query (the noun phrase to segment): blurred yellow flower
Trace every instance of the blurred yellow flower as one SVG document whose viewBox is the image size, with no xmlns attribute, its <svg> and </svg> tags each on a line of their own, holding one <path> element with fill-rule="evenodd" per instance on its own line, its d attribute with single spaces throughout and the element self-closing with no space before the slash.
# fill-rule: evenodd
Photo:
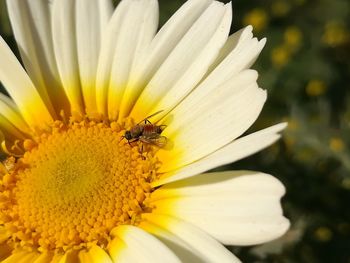
<svg viewBox="0 0 350 263">
<path fill-rule="evenodd" d="M 335 152 L 339 152 L 343 151 L 345 147 L 344 143 L 342 139 L 338 137 L 334 137 L 330 139 L 329 146 L 331 150 Z"/>
<path fill-rule="evenodd" d="M 243 19 L 243 24 L 246 25 L 252 25 L 257 32 L 260 32 L 265 29 L 268 23 L 268 16 L 265 10 L 264 10 L 260 8 L 256 8 L 249 12 Z"/>
<path fill-rule="evenodd" d="M 289 26 L 284 33 L 284 40 L 287 46 L 291 48 L 293 52 L 294 51 L 299 47 L 302 41 L 303 36 L 301 31 L 298 27 L 294 26 Z"/>
<path fill-rule="evenodd" d="M 349 189 L 350 191 L 350 179 L 349 178 L 345 178 L 344 180 L 343 178 L 342 185 L 345 189 Z M 347 227 L 345 226 L 346 227 L 341 227 L 341 231 L 345 228 Z"/>
<path fill-rule="evenodd" d="M 315 157 L 315 151 L 311 148 L 304 148 L 300 150 L 295 154 L 296 161 L 297 160 L 301 162 L 310 163 Z"/>
<path fill-rule="evenodd" d="M 332 239 L 333 234 L 331 230 L 329 228 L 325 227 L 321 227 L 317 228 L 314 234 L 317 240 L 323 242 L 330 241 L 328 240 Z"/>
<path fill-rule="evenodd" d="M 336 46 L 344 44 L 349 41 L 350 41 L 350 33 L 347 29 L 345 25 L 342 23 L 334 21 L 330 21 L 332 22 L 328 22 L 325 26 L 324 35 L 323 33 L 322 41 L 326 44 L 330 46 Z"/>
<path fill-rule="evenodd" d="M 276 47 L 272 50 L 271 57 L 272 62 L 275 67 L 279 68 L 284 66 L 289 61 L 290 57 L 290 52 L 286 46 L 282 45 L 277 47 Z"/>
<path fill-rule="evenodd" d="M 326 84 L 323 81 L 315 79 L 314 80 L 310 80 L 306 87 L 306 92 L 308 96 L 314 97 L 319 96 L 323 94 L 324 94 L 327 89 L 327 88 Z"/>
<path fill-rule="evenodd" d="M 278 0 L 273 3 L 271 7 L 272 14 L 275 16 L 281 17 L 287 15 L 291 8 L 290 4 L 286 1 L 284 1 Z"/>
</svg>

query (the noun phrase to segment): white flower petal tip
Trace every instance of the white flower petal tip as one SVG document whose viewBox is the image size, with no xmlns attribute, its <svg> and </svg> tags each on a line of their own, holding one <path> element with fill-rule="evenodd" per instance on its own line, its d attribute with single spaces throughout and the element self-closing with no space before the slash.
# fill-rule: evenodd
<svg viewBox="0 0 350 263">
<path fill-rule="evenodd" d="M 164 173 L 159 180 L 152 183 L 154 187 L 186 178 L 193 176 L 217 167 L 237 161 L 255 153 L 269 146 L 278 140 L 281 136 L 279 133 L 287 127 L 287 123 L 281 123 L 242 137 L 235 140 L 207 156 L 195 162 L 176 170 Z"/>
<path fill-rule="evenodd" d="M 243 29 L 251 32 L 253 31 L 253 26 L 252 25 L 248 25 Z"/>
<path fill-rule="evenodd" d="M 273 240 L 283 235 L 289 227 L 289 221 L 283 215 L 280 200 L 285 193 L 285 189 L 282 183 L 277 179 L 270 175 L 251 171 L 230 171 L 226 172 L 202 174 L 188 179 L 168 184 L 160 188 L 152 194 L 151 201 L 156 207 L 154 213 L 171 215 L 191 223 L 204 230 L 222 243 L 232 245 L 250 245 L 259 244 Z"/>
<path fill-rule="evenodd" d="M 258 42 L 263 46 L 261 47 L 264 47 L 267 41 L 267 38 L 265 37 L 263 38 Z"/>
</svg>

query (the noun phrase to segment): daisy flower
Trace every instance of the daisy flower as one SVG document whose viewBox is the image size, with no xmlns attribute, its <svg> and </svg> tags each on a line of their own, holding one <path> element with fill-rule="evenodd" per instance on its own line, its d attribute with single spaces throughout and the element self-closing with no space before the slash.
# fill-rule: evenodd
<svg viewBox="0 0 350 263">
<path fill-rule="evenodd" d="M 257 118 L 266 99 L 266 92 L 257 86 L 257 71 L 249 69 L 264 46 L 265 39 L 258 41 L 252 34 L 252 27 L 247 27 L 229 36 L 232 14 L 230 5 L 211 0 L 188 0 L 158 32 L 158 4 L 156 0 L 122 0 L 115 11 L 109 0 L 7 0 L 8 12 L 22 61 L 23 67 L 4 41 L 0 39 L 0 79 L 8 94 L 0 96 L 0 121 L 2 150 L 7 156 L 1 167 L 0 184 L 0 261 L 8 263 L 27 262 L 91 263 L 130 262 L 239 262 L 223 245 L 250 245 L 263 243 L 281 236 L 289 226 L 289 221 L 283 217 L 280 200 L 285 191 L 283 185 L 270 175 L 252 171 L 235 171 L 203 173 L 213 168 L 239 160 L 264 148 L 276 141 L 286 124 L 279 124 L 249 135 L 241 136 Z"/>
</svg>

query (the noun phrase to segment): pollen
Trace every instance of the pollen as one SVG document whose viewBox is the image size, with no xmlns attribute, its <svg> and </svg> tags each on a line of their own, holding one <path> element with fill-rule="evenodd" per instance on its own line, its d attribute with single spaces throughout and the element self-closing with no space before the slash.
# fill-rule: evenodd
<svg viewBox="0 0 350 263">
<path fill-rule="evenodd" d="M 155 150 L 149 149 L 145 152 L 140 152 L 139 145 L 130 145 L 121 137 L 125 132 L 124 126 L 117 123 L 99 123 L 91 121 L 84 121 L 67 124 L 56 122 L 51 131 L 43 134 L 33 142 L 27 140 L 24 144 L 26 151 L 22 157 L 17 159 L 8 171 L 0 177 L 0 222 L 11 234 L 11 238 L 8 242 L 10 246 L 26 247 L 30 249 L 64 251 L 70 249 L 87 247 L 91 244 L 97 244 L 102 247 L 106 246 L 110 240 L 110 233 L 113 228 L 119 225 L 128 224 L 136 225 L 140 223 L 142 213 L 150 212 L 151 207 L 147 206 L 147 199 L 152 191 L 151 182 L 155 180 L 159 163 L 154 155 Z"/>
</svg>

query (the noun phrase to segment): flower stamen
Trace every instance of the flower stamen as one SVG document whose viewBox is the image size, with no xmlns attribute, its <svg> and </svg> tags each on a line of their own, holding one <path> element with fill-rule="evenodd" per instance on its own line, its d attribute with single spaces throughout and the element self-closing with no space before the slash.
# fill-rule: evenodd
<svg viewBox="0 0 350 263">
<path fill-rule="evenodd" d="M 95 243 L 105 248 L 110 239 L 110 231 L 118 225 L 127 224 L 137 225 L 140 221 L 142 213 L 151 211 L 151 207 L 147 206 L 146 200 L 153 190 L 150 184 L 156 177 L 159 162 L 154 154 L 157 149 L 147 148 L 147 158 L 143 158 L 139 152 L 138 145 L 132 146 L 120 139 L 127 127 L 133 121 L 128 120 L 124 124 L 99 122 L 83 120 L 79 122 L 72 122 L 67 125 L 60 121 L 56 121 L 53 125 L 50 133 L 42 133 L 35 141 L 27 140 L 23 144 L 26 151 L 22 157 L 17 159 L 12 169 L 0 180 L 0 224 L 12 233 L 11 238 L 8 243 L 14 246 L 33 248 L 41 250 L 52 250 L 65 251 L 71 248 L 81 248 Z"/>
</svg>

